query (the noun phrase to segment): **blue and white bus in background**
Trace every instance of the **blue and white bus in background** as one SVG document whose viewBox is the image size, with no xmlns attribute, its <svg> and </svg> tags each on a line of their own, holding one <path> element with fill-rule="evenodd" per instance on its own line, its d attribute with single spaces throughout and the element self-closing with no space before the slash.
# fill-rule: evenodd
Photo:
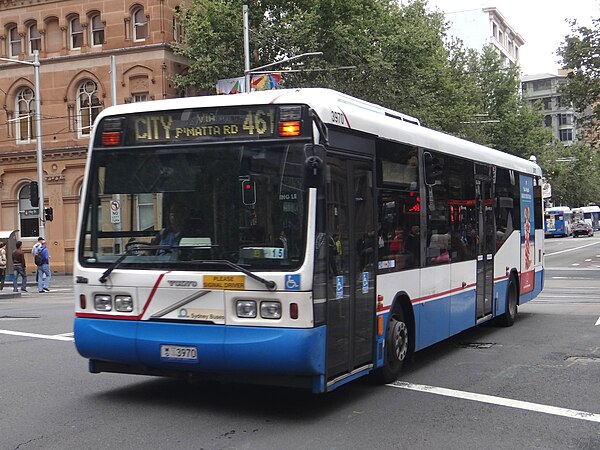
<svg viewBox="0 0 600 450">
<path fill-rule="evenodd" d="M 583 221 L 587 223 L 595 230 L 600 230 L 600 206 L 595 205 L 591 206 L 586 206 L 572 209 L 574 222 L 579 221 Z"/>
<path fill-rule="evenodd" d="M 75 306 L 74 340 L 79 353 L 89 361 L 89 371 L 240 381 L 303 387 L 318 393 L 330 391 L 361 376 L 372 374 L 381 382 L 395 381 L 410 354 L 492 319 L 508 327 L 516 319 L 518 306 L 538 296 L 544 285 L 544 239 L 540 167 L 533 162 L 425 128 L 414 118 L 331 90 L 301 89 L 154 101 L 109 107 L 98 116 L 93 129 L 86 169 L 74 262 Z"/>
<path fill-rule="evenodd" d="M 568 206 L 559 206 L 557 207 L 546 208 L 544 214 L 544 228 L 546 237 L 558 236 L 561 237 L 570 236 L 572 232 L 573 212 Z"/>
</svg>

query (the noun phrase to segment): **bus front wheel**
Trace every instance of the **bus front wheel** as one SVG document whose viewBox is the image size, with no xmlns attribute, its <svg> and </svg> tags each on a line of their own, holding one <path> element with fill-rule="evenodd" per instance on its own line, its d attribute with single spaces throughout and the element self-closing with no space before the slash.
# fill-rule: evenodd
<svg viewBox="0 0 600 450">
<path fill-rule="evenodd" d="M 401 370 L 409 352 L 409 342 L 410 332 L 402 310 L 393 313 L 388 321 L 386 332 L 385 345 L 385 356 L 384 365 L 375 372 L 376 380 L 381 383 L 390 383 L 394 381 L 399 377 Z"/>
</svg>

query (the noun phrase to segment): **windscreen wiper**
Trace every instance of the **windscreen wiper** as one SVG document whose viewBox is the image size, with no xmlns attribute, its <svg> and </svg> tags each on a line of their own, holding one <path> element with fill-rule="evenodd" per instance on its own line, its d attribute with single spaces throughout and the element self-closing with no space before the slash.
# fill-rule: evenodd
<svg viewBox="0 0 600 450">
<path fill-rule="evenodd" d="M 226 260 L 203 260 L 198 262 L 202 264 L 213 265 L 225 265 L 238 271 L 241 272 L 265 285 L 267 289 L 271 291 L 276 289 L 276 284 L 274 281 L 263 278 L 255 274 L 249 270 L 233 262 Z"/>
<path fill-rule="evenodd" d="M 109 266 L 99 279 L 100 283 L 105 283 L 112 271 L 118 267 L 125 259 L 128 255 L 129 256 L 134 253 L 141 251 L 151 250 L 158 249 L 165 249 L 170 250 L 174 246 L 157 245 L 148 243 L 140 242 L 136 242 L 135 244 L 126 249 L 124 253 L 116 260 L 112 263 Z"/>
</svg>

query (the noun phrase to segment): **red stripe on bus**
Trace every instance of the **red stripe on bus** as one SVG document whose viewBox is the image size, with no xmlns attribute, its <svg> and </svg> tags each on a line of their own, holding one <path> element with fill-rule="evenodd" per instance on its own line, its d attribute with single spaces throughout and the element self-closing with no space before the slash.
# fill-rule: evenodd
<svg viewBox="0 0 600 450">
<path fill-rule="evenodd" d="M 142 310 L 141 314 L 133 316 L 134 315 L 117 315 L 97 313 L 76 312 L 75 316 L 83 318 L 104 318 L 120 320 L 140 320 L 145 313 L 163 278 L 169 271 L 160 275 L 155 283 L 151 292 Z"/>
</svg>

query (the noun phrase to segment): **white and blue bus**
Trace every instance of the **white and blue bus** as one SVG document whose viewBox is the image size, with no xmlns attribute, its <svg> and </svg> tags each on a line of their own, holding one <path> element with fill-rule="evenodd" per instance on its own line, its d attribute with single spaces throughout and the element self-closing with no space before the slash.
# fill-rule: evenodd
<svg viewBox="0 0 600 450">
<path fill-rule="evenodd" d="M 216 379 L 305 387 L 317 393 L 328 391 L 369 373 L 384 383 L 395 380 L 409 355 L 478 324 L 494 320 L 507 326 L 514 322 L 518 306 L 534 298 L 543 288 L 543 224 L 540 168 L 532 162 L 422 127 L 416 119 L 328 89 L 299 89 L 145 102 L 111 107 L 102 112 L 94 125 L 88 156 L 74 266 L 76 303 L 74 328 L 77 351 L 89 361 L 89 371 Z"/>
<path fill-rule="evenodd" d="M 572 232 L 573 216 L 573 211 L 567 206 L 554 207 L 546 208 L 544 214 L 544 228 L 546 237 L 551 237 L 556 236 L 563 237 L 570 236 Z"/>
<path fill-rule="evenodd" d="M 595 230 L 600 230 L 600 206 L 595 205 L 591 205 L 572 209 L 573 217 L 574 222 L 578 221 L 582 221 L 587 223 Z"/>
</svg>

